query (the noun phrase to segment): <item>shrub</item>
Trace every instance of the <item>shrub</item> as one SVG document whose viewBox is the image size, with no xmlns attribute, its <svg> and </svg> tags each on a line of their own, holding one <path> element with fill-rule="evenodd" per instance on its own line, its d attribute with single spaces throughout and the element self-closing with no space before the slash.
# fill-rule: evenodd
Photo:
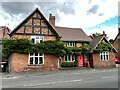
<svg viewBox="0 0 120 90">
<path fill-rule="evenodd" d="M 74 65 L 75 67 L 74 62 L 62 62 L 61 67 L 74 67 Z"/>
<path fill-rule="evenodd" d="M 78 61 L 75 61 L 74 63 L 74 67 L 78 67 Z"/>
</svg>

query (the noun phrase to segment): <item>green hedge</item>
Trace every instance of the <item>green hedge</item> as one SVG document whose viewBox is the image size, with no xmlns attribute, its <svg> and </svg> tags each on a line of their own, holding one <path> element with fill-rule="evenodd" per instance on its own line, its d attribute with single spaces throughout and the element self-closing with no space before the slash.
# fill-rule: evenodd
<svg viewBox="0 0 120 90">
<path fill-rule="evenodd" d="M 74 62 L 62 62 L 61 67 L 76 67 L 78 65 Z"/>
</svg>

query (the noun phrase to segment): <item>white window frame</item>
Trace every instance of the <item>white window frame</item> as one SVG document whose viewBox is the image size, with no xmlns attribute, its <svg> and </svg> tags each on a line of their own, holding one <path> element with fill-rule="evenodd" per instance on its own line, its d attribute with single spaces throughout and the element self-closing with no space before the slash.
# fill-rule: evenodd
<svg viewBox="0 0 120 90">
<path fill-rule="evenodd" d="M 32 56 L 30 55 L 31 53 L 29 53 L 28 64 L 29 65 L 43 65 L 44 64 L 44 54 L 43 52 L 41 57 L 39 52 L 38 54 L 37 52 L 38 56 L 35 56 L 35 53 L 32 53 L 33 55 Z M 42 41 L 44 41 L 44 36 L 31 36 L 31 40 L 34 39 L 34 44 L 39 43 Z M 35 57 L 38 57 L 38 64 L 35 64 Z M 43 59 L 42 63 L 43 62 L 42 64 L 39 64 L 39 58 L 42 57 L 42 61 Z M 33 58 L 33 64 L 30 64 L 30 58 Z"/>
<path fill-rule="evenodd" d="M 107 51 L 103 51 L 105 52 L 101 52 L 100 55 L 100 60 L 103 61 L 109 61 L 109 52 Z M 107 57 L 108 55 L 108 59 Z M 102 59 L 101 60 L 101 58 L 102 58 Z"/>
<path fill-rule="evenodd" d="M 67 42 L 67 47 L 74 47 L 75 46 L 75 42 Z"/>
<path fill-rule="evenodd" d="M 34 43 L 36 44 L 37 43 L 41 43 L 39 42 L 44 41 L 44 36 L 31 36 L 31 40 L 34 39 Z"/>
<path fill-rule="evenodd" d="M 75 55 L 68 55 L 64 56 L 64 62 L 74 62 L 75 60 Z M 70 58 L 70 60 L 68 60 L 69 56 Z M 67 60 L 66 59 L 65 57 L 67 57 Z M 73 58 L 74 58 L 74 59 L 73 60 Z"/>
<path fill-rule="evenodd" d="M 35 53 L 31 53 L 34 55 L 30 55 L 30 52 L 29 55 L 28 65 L 43 65 L 44 63 L 44 53 L 42 53 L 42 56 L 40 56 L 40 53 L 36 53 L 39 55 L 37 56 L 35 56 Z M 43 63 L 39 64 L 39 58 L 41 57 L 42 57 L 42 59 L 43 61 L 42 60 Z M 38 64 L 35 64 L 35 57 L 37 57 L 38 59 Z M 30 64 L 30 58 L 33 58 L 33 64 Z"/>
</svg>

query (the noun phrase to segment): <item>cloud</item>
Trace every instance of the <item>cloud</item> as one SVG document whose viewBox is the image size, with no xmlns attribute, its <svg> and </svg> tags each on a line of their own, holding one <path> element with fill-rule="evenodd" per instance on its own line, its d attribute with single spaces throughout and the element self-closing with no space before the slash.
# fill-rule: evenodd
<svg viewBox="0 0 120 90">
<path fill-rule="evenodd" d="M 4 11 L 9 14 L 14 15 L 20 14 L 24 14 L 28 13 L 33 10 L 34 6 L 35 5 L 31 2 L 2 2 L 2 7 L 3 11 Z"/>
<path fill-rule="evenodd" d="M 89 28 L 85 29 L 84 29 L 87 35 L 92 35 L 92 34 L 97 32 L 102 34 L 104 30 L 107 35 L 109 40 L 110 39 L 115 39 L 115 38 L 118 33 L 118 26 L 116 25 L 113 26 L 102 26 L 97 28 L 93 28 L 92 30 L 87 29 Z"/>
<path fill-rule="evenodd" d="M 58 22 L 60 20 L 61 16 L 60 17 L 58 12 L 62 12 L 67 15 L 75 14 L 75 12 L 74 8 L 75 2 L 64 2 L 64 0 L 59 1 L 59 0 L 54 1 L 56 0 L 53 1 L 55 2 L 2 2 L 2 6 L 1 4 L 2 9 L 0 11 L 4 13 L 5 14 L 9 14 L 11 16 L 11 20 L 9 16 L 8 18 L 8 15 L 2 15 L 3 19 L 4 21 L 4 19 L 8 21 L 9 22 L 13 21 L 13 19 L 17 21 L 12 23 L 15 23 L 14 26 L 15 29 L 15 25 L 16 27 L 20 22 L 21 21 L 26 17 L 27 17 L 37 6 L 48 20 L 48 18 L 50 13 L 52 13 L 55 17 L 56 15 L 56 22 Z M 17 16 L 18 16 L 21 15 L 21 20 L 19 20 Z M 11 29 L 13 29 L 13 25 L 11 26 L 11 24 L 10 22 L 9 25 L 11 27 L 12 27 Z M 6 26 L 6 23 L 5 24 Z"/>
<path fill-rule="evenodd" d="M 29 2 L 2 2 L 1 8 L 2 6 L 2 11 L 0 8 L 0 12 L 3 12 L 1 13 L 0 14 L 0 21 L 2 20 L 3 23 L 0 22 L 0 25 L 6 24 L 4 23 L 9 23 L 8 27 L 9 26 L 12 30 L 16 26 L 27 16 L 36 8 L 34 7 L 39 7 L 41 11 L 45 16 L 48 19 L 50 13 L 51 13 L 56 16 L 56 25 L 58 26 L 73 27 L 78 28 L 82 28 L 88 31 L 88 32 L 92 32 L 101 30 L 102 32 L 104 22 L 107 20 L 110 22 L 112 21 L 109 21 L 111 18 L 113 18 L 118 15 L 118 1 L 120 1 L 120 0 L 73 0 L 75 1 L 67 0 L 56 0 L 53 2 L 33 2 L 35 1 Z M 115 27 L 108 27 L 109 24 L 107 24 L 108 22 L 104 26 L 105 29 L 114 30 L 113 28 L 117 28 Z M 85 28 L 90 28 L 93 27 L 100 27 L 98 28 L 94 28 L 91 30 Z M 110 32 L 111 31 L 107 32 L 110 33 Z M 53 0 L 49 0 L 51 1 Z M 113 29 L 110 29 L 111 28 Z"/>
<path fill-rule="evenodd" d="M 96 14 L 99 7 L 98 5 L 94 5 L 93 7 L 92 5 L 92 9 L 91 7 L 87 12 L 87 14 Z"/>
</svg>

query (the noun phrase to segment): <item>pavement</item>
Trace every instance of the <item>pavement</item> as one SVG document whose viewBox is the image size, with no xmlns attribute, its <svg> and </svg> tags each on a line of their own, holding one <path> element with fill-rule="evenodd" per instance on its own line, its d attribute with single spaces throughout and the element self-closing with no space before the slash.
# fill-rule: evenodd
<svg viewBox="0 0 120 90">
<path fill-rule="evenodd" d="M 117 70 L 119 69 L 115 67 L 113 68 L 101 68 L 95 69 L 83 67 L 84 68 L 65 68 L 58 70 L 48 71 L 34 72 L 28 72 L 14 73 L 6 73 L 8 72 L 1 73 L 2 77 L 2 79 L 10 79 L 14 78 L 12 79 L 19 78 L 26 77 L 30 76 L 28 77 L 33 76 L 43 76 L 48 75 L 61 74 L 65 74 L 67 72 L 68 73 L 72 73 L 70 72 L 75 73 L 79 73 L 77 72 L 82 73 L 98 72 L 111 71 Z"/>
<path fill-rule="evenodd" d="M 117 88 L 118 86 L 118 68 L 97 69 L 85 68 L 79 68 L 81 69 L 75 68 L 77 69 L 65 69 L 53 71 L 35 72 L 23 72 L 18 74 L 2 73 L 3 77 L 2 78 L 2 87 L 5 88 L 38 88 Z"/>
</svg>

